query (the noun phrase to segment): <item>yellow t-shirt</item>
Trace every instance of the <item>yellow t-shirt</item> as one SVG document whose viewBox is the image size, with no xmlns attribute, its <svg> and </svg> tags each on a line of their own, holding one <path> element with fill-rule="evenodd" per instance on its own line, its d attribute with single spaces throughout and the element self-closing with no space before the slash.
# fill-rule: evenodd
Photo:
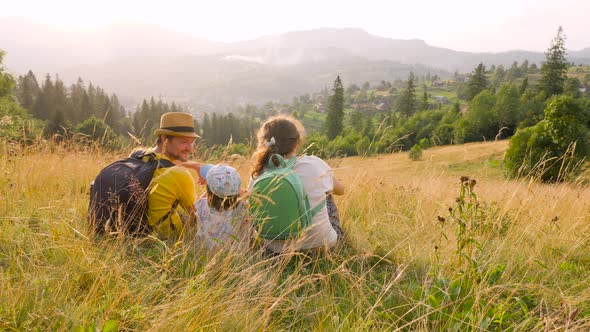
<svg viewBox="0 0 590 332">
<path fill-rule="evenodd" d="M 178 210 L 188 210 L 196 202 L 197 198 L 194 179 L 186 168 L 178 166 L 156 169 L 150 185 L 150 191 L 148 195 L 148 223 L 156 233 L 166 236 L 178 235 L 182 232 L 184 225 Z M 171 209 L 175 201 L 178 201 L 178 206 L 172 214 L 163 220 L 161 220 Z M 170 159 L 161 154 L 157 154 L 157 159 Z"/>
</svg>

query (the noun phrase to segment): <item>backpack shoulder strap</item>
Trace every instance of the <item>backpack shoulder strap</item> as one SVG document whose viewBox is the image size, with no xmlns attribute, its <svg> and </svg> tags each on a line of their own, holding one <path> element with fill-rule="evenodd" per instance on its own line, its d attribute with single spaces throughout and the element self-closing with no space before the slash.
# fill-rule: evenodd
<svg viewBox="0 0 590 332">
<path fill-rule="evenodd" d="M 288 168 L 292 168 L 298 160 L 298 157 L 296 156 L 294 156 L 287 161 L 286 160 L 285 167 Z"/>
<path fill-rule="evenodd" d="M 133 158 L 137 159 L 144 160 L 144 157 L 148 157 L 147 162 L 157 161 L 157 168 L 166 168 L 175 166 L 176 165 L 169 160 L 157 158 L 157 154 L 151 150 L 149 149 L 138 149 L 132 153 L 130 157 Z"/>
<path fill-rule="evenodd" d="M 278 168 L 282 168 L 285 167 L 285 162 L 283 156 L 282 156 L 279 154 L 272 154 L 269 158 L 267 165 L 267 167 L 269 170 L 273 170 Z M 279 164 L 279 166 L 276 166 L 273 161 L 273 158 L 276 158 L 278 160 Z"/>
<path fill-rule="evenodd" d="M 285 158 L 279 154 L 272 154 L 269 159 L 267 166 L 268 169 L 271 170 L 279 168 L 292 168 L 297 161 L 299 157 L 295 156 L 287 160 L 283 159 Z M 278 168 L 273 162 L 273 158 L 277 159 L 279 163 L 279 164 Z"/>
<path fill-rule="evenodd" d="M 130 156 L 130 158 L 139 159 L 143 159 L 144 156 L 149 155 L 148 150 L 143 149 L 140 149 L 133 151 Z"/>
<path fill-rule="evenodd" d="M 162 217 L 157 221 L 156 225 L 159 226 L 163 222 L 169 218 L 175 211 L 178 206 L 179 202 L 179 200 L 175 200 L 170 210 Z M 171 223 L 170 222 L 171 227 L 176 231 L 173 224 Z"/>
<path fill-rule="evenodd" d="M 310 213 L 312 218 L 322 209 L 326 206 L 326 199 L 325 199 L 317 205 L 317 206 L 310 210 Z"/>
<path fill-rule="evenodd" d="M 166 159 L 158 159 L 158 168 L 167 168 L 175 166 L 176 165 L 172 162 Z"/>
<path fill-rule="evenodd" d="M 320 211 L 326 206 L 326 199 L 323 199 L 319 204 L 310 210 L 309 211 L 310 214 L 312 218 Z M 285 162 L 285 168 L 287 169 L 291 169 L 296 163 L 299 159 L 298 156 L 294 156 Z M 306 194 L 305 196 L 305 200 L 306 199 L 308 203 L 305 204 L 309 204 L 309 198 Z M 301 178 L 298 175 L 299 179 Z"/>
</svg>

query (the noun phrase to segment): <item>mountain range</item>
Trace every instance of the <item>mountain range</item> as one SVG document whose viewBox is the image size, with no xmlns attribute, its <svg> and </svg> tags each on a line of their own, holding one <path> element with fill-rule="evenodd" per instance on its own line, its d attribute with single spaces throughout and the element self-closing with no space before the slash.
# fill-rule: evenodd
<svg viewBox="0 0 590 332">
<path fill-rule="evenodd" d="M 518 50 L 496 53 L 480 53 L 464 52 L 432 46 L 420 39 L 404 40 L 374 36 L 361 29 L 349 28 L 340 29 L 324 28 L 262 37 L 254 40 L 232 43 L 219 43 L 196 38 L 190 35 L 171 31 L 156 26 L 140 24 L 117 24 L 103 31 L 70 30 L 50 26 L 19 18 L 0 18 L 0 31 L 14 32 L 0 34 L 0 48 L 6 52 L 4 66 L 10 72 L 19 75 L 31 70 L 38 75 L 57 74 L 67 83 L 72 83 L 79 77 L 97 84 L 106 90 L 118 94 L 125 105 L 134 105 L 143 98 L 157 97 L 200 108 L 227 106 L 237 103 L 259 103 L 271 100 L 288 100 L 294 96 L 330 87 L 336 75 L 340 75 L 345 84 L 405 79 L 411 70 L 418 75 L 433 74 L 448 78 L 454 71 L 469 72 L 479 63 L 509 66 L 515 61 L 541 64 L 544 59 L 544 53 Z M 590 64 L 590 48 L 567 52 L 571 62 Z"/>
</svg>

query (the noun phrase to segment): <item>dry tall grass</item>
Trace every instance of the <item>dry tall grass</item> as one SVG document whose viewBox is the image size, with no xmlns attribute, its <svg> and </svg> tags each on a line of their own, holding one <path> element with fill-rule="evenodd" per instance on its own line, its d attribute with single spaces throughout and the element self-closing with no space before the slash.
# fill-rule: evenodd
<svg viewBox="0 0 590 332">
<path fill-rule="evenodd" d="M 336 198 L 348 244 L 324 256 L 286 255 L 268 259 L 255 249 L 248 252 L 224 252 L 206 259 L 189 236 L 177 243 L 157 240 L 103 239 L 91 238 L 85 223 L 89 183 L 103 166 L 124 155 L 46 143 L 11 152 L 8 143 L 0 142 L 0 328 L 7 330 L 66 330 L 117 325 L 119 330 L 251 330 L 490 330 L 585 331 L 590 329 L 590 192 L 587 187 L 568 184 L 547 185 L 526 181 L 507 180 L 502 177 L 500 160 L 508 142 L 470 144 L 424 150 L 423 161 L 411 162 L 406 153 L 329 161 L 348 188 L 347 195 Z M 458 233 L 448 208 L 457 209 L 461 174 L 477 179 L 478 218 L 483 228 L 467 230 L 479 245 L 457 250 Z M 246 160 L 231 160 L 246 180 L 249 166 Z M 458 251 L 472 261 L 473 270 L 458 263 Z"/>
</svg>

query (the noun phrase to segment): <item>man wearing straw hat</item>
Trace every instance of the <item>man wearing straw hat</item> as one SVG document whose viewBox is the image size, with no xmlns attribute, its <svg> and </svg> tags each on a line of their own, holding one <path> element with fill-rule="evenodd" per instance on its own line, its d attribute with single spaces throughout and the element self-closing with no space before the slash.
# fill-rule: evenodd
<svg viewBox="0 0 590 332">
<path fill-rule="evenodd" d="M 166 159 L 177 165 L 185 167 L 158 168 L 154 173 L 150 186 L 150 191 L 148 195 L 148 223 L 155 232 L 166 237 L 181 235 L 188 216 L 193 216 L 195 211 L 194 204 L 197 199 L 194 180 L 187 168 L 192 168 L 199 172 L 201 164 L 187 160 L 192 151 L 195 141 L 198 136 L 195 132 L 193 117 L 190 113 L 174 112 L 162 114 L 160 122 L 160 128 L 155 131 L 157 138 L 157 146 L 151 150 L 156 153 L 156 159 Z M 183 210 L 185 215 L 178 211 Z"/>
</svg>

